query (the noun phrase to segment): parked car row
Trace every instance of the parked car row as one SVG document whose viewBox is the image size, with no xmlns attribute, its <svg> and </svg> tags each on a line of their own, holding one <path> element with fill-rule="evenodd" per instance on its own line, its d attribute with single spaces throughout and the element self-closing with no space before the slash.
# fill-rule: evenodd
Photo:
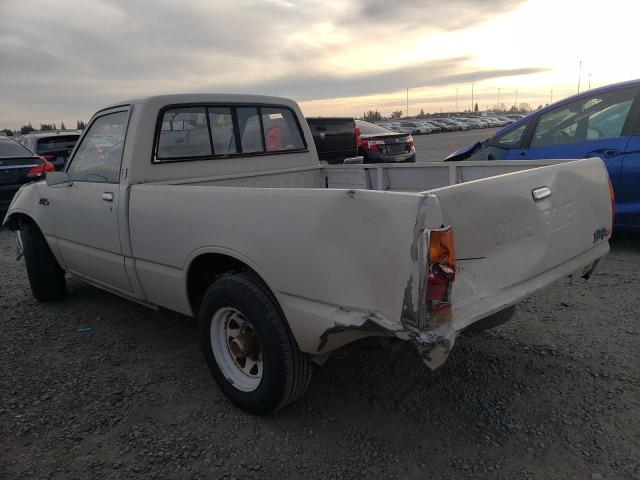
<svg viewBox="0 0 640 480">
<path fill-rule="evenodd" d="M 487 115 L 463 117 L 462 116 L 430 117 L 427 119 L 406 119 L 394 121 L 380 121 L 375 123 L 380 126 L 399 133 L 409 133 L 414 135 L 456 131 L 464 131 L 477 128 L 490 128 L 503 127 L 521 119 L 524 115 L 519 114 L 497 115 Z"/>
</svg>

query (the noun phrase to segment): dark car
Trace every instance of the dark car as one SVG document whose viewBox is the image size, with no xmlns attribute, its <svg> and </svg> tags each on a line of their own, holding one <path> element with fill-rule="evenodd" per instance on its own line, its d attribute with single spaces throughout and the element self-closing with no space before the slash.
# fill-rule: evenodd
<svg viewBox="0 0 640 480">
<path fill-rule="evenodd" d="M 20 141 L 31 150 L 53 164 L 56 171 L 62 170 L 74 146 L 82 133 L 78 131 L 62 131 L 58 132 L 47 132 L 27 134 L 22 137 Z"/>
<path fill-rule="evenodd" d="M 606 166 L 614 189 L 616 205 L 614 229 L 640 230 L 640 80 L 634 80 L 587 91 L 560 101 L 533 113 L 500 130 L 488 140 L 467 146 L 451 154 L 446 160 L 514 160 L 575 159 L 599 156 Z"/>
<path fill-rule="evenodd" d="M 311 131 L 319 159 L 330 164 L 343 164 L 345 159 L 357 156 L 356 137 L 356 129 L 354 117 L 307 117 L 306 119 Z"/>
<path fill-rule="evenodd" d="M 54 171 L 54 165 L 34 153 L 18 142 L 10 138 L 4 138 L 0 137 L 0 214 L 7 210 L 15 192 L 23 185 L 30 182 L 44 178 L 45 173 Z"/>
<path fill-rule="evenodd" d="M 415 162 L 415 148 L 412 134 L 398 133 L 380 126 L 364 121 L 356 120 L 356 135 L 358 146 L 358 155 L 363 156 L 363 163 L 384 163 L 407 162 Z"/>
</svg>

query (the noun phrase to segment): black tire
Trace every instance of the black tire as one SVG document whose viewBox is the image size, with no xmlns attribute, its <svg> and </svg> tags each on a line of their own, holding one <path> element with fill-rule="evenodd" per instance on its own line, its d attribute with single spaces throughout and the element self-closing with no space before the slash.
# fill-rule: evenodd
<svg viewBox="0 0 640 480">
<path fill-rule="evenodd" d="M 22 242 L 27 273 L 33 296 L 40 302 L 48 302 L 58 300 L 64 297 L 66 293 L 65 271 L 61 269 L 44 236 L 36 224 L 32 221 L 26 220 L 21 223 L 20 234 Z"/>
<path fill-rule="evenodd" d="M 268 288 L 259 278 L 249 273 L 238 273 L 222 277 L 213 283 L 205 293 L 199 312 L 199 332 L 205 360 L 214 379 L 225 395 L 240 408 L 255 414 L 266 414 L 276 412 L 301 397 L 309 385 L 312 374 L 312 367 L 308 354 L 300 351 L 277 302 Z M 214 356 L 210 338 L 211 325 L 214 314 L 220 309 L 227 307 L 235 308 L 252 326 L 259 339 L 262 351 L 263 369 L 262 378 L 258 387 L 250 392 L 241 391 L 234 386 L 223 373 Z"/>
</svg>

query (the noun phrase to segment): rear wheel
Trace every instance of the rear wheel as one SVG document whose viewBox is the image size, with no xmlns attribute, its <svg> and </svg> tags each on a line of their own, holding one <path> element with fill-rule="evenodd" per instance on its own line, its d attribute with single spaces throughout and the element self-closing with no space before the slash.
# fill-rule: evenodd
<svg viewBox="0 0 640 480">
<path fill-rule="evenodd" d="M 254 275 L 247 273 L 239 273 L 220 278 L 209 287 L 202 301 L 199 316 L 199 325 L 202 349 L 208 366 L 214 379 L 225 395 L 239 407 L 252 413 L 263 414 L 274 412 L 297 400 L 307 390 L 312 374 L 312 367 L 307 354 L 300 351 L 274 297 L 265 285 Z"/>
<path fill-rule="evenodd" d="M 34 296 L 39 302 L 47 302 L 62 299 L 66 293 L 65 273 L 60 267 L 49 246 L 43 234 L 35 223 L 27 220 L 22 222 L 19 233 L 22 242 L 27 273 L 31 289 Z"/>
</svg>

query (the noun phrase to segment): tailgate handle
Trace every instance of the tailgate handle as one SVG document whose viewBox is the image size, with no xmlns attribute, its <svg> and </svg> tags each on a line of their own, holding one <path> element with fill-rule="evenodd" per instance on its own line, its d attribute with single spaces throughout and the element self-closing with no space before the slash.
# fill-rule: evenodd
<svg viewBox="0 0 640 480">
<path fill-rule="evenodd" d="M 538 201 L 542 200 L 551 196 L 552 192 L 550 188 L 548 187 L 540 187 L 533 190 L 532 189 L 532 194 L 534 201 Z"/>
</svg>

